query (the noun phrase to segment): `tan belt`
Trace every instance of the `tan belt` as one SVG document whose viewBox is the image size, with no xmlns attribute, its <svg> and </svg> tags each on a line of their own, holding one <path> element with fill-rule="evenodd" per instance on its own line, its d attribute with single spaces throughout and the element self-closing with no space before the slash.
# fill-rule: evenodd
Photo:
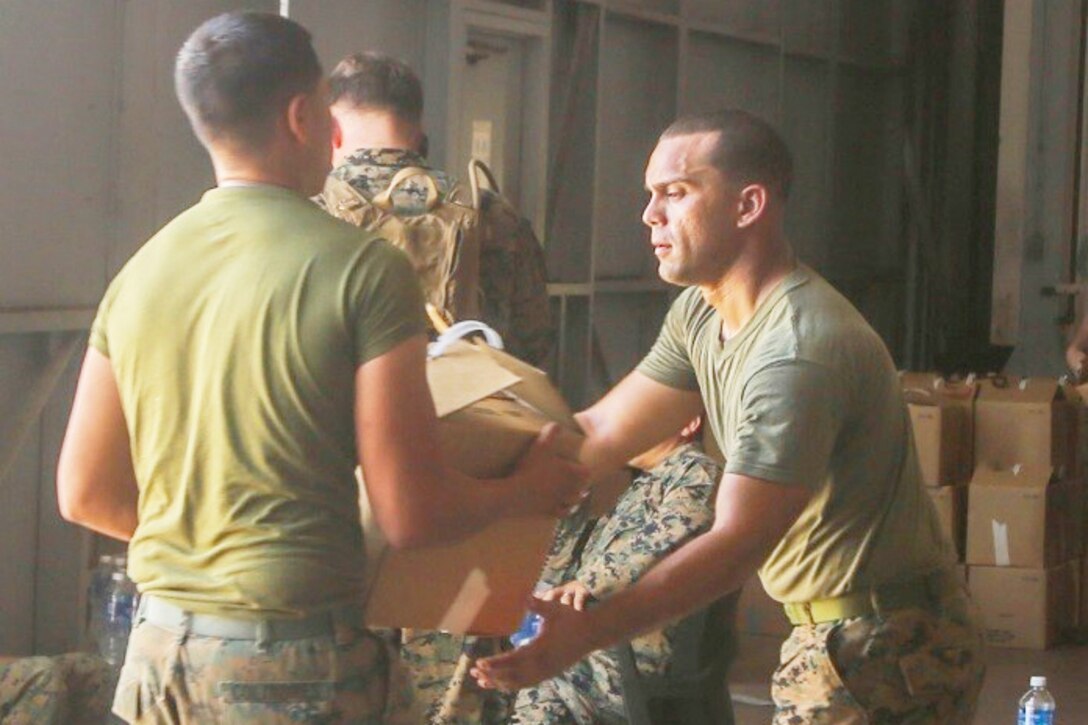
<svg viewBox="0 0 1088 725">
<path fill-rule="evenodd" d="M 297 619 L 282 618 L 251 620 L 191 612 L 152 595 L 142 596 L 138 609 L 137 617 L 159 627 L 178 634 L 187 634 L 233 640 L 250 640 L 268 642 L 295 640 L 335 634 L 338 626 L 360 627 L 363 620 L 361 607 L 348 605 Z"/>
<path fill-rule="evenodd" d="M 786 616 L 793 625 L 807 625 L 825 623 L 855 617 L 868 616 L 888 611 L 912 608 L 930 608 L 938 605 L 942 597 L 950 588 L 951 574 L 944 570 L 938 570 L 929 574 L 906 581 L 885 583 L 873 588 L 833 598 L 815 600 L 808 602 L 783 604 Z"/>
</svg>

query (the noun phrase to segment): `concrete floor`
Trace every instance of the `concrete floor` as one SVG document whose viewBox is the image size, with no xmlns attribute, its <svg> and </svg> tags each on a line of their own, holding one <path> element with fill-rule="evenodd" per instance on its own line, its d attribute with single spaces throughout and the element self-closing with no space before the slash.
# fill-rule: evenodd
<svg viewBox="0 0 1088 725">
<path fill-rule="evenodd" d="M 1029 677 L 1038 674 L 1048 676 L 1049 687 L 1058 705 L 1057 722 L 1070 725 L 1088 723 L 1088 646 L 1069 645 L 1043 652 L 1024 650 L 991 648 L 988 652 L 988 670 L 975 721 L 976 725 L 999 725 L 1015 723 L 1018 699 L 1028 688 Z M 769 699 L 769 679 L 777 660 L 779 640 L 772 637 L 742 634 L 741 649 L 730 675 L 730 689 L 734 697 L 736 725 L 765 725 L 770 722 L 773 712 Z M 764 705 L 744 704 L 751 701 L 766 701 Z"/>
</svg>

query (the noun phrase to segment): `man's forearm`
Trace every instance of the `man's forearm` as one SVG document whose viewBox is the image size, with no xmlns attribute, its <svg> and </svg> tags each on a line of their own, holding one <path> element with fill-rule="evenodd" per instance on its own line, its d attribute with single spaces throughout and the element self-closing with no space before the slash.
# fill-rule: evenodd
<svg viewBox="0 0 1088 725">
<path fill-rule="evenodd" d="M 591 629 L 594 633 L 593 650 L 603 649 L 654 630 L 708 605 L 717 599 L 741 587 L 760 564 L 762 553 L 742 554 L 743 547 L 738 547 L 723 531 L 715 530 L 695 538 L 655 566 L 632 587 L 615 593 L 587 613 L 592 620 Z"/>
</svg>

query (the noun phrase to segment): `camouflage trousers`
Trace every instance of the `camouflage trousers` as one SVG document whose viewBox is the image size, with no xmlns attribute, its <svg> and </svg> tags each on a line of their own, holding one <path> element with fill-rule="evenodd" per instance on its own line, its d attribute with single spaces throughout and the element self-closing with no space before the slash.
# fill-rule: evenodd
<svg viewBox="0 0 1088 725">
<path fill-rule="evenodd" d="M 500 725 L 509 721 L 512 696 L 499 691 L 480 689 L 468 671 L 475 659 L 499 653 L 505 646 L 505 638 L 464 636 L 439 632 L 407 629 L 402 631 L 400 649 L 402 659 L 411 674 L 416 705 L 425 715 L 421 721 L 433 725 Z"/>
<path fill-rule="evenodd" d="M 871 725 L 968 725 L 972 719 L 984 673 L 981 632 L 966 594 L 957 594 L 935 610 L 912 608 L 821 624 L 796 626 L 782 648 L 780 664 L 772 679 L 772 694 L 776 707 L 774 725 L 866 724 Z"/>
<path fill-rule="evenodd" d="M 609 649 L 592 653 L 559 676 L 518 692 L 514 707 L 514 723 L 521 725 L 593 725 L 597 724 L 620 725 L 627 722 L 623 698 L 619 660 Z"/>
<path fill-rule="evenodd" d="M 0 668 L 0 721 L 6 725 L 100 725 L 107 719 L 114 674 L 112 668 L 101 658 L 93 655 L 75 653 L 51 657 L 33 657 L 17 660 Z"/>
<path fill-rule="evenodd" d="M 410 684 L 393 651 L 382 640 L 361 627 L 337 624 L 335 633 L 315 637 L 259 643 L 252 640 L 227 639 L 170 631 L 139 618 L 132 632 L 113 704 L 113 713 L 129 723 L 179 724 L 184 723 L 338 723 L 419 725 L 419 715 L 412 710 Z"/>
</svg>

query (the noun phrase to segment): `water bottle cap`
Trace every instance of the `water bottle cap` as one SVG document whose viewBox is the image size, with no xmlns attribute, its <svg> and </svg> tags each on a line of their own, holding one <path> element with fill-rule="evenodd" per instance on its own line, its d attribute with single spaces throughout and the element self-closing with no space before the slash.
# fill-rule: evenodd
<svg viewBox="0 0 1088 725">
<path fill-rule="evenodd" d="M 1047 683 L 1047 678 L 1044 676 L 1032 676 L 1030 679 L 1030 687 L 1046 687 Z"/>
</svg>

